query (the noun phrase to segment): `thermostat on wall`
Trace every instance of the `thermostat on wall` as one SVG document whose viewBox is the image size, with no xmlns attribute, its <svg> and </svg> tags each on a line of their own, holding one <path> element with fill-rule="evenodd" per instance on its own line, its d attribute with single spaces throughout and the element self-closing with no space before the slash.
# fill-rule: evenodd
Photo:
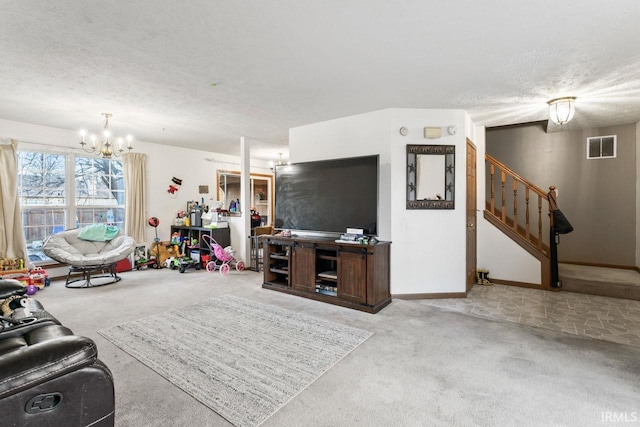
<svg viewBox="0 0 640 427">
<path fill-rule="evenodd" d="M 441 127 L 425 127 L 424 130 L 424 138 L 433 139 L 440 138 L 442 135 L 442 131 Z"/>
</svg>

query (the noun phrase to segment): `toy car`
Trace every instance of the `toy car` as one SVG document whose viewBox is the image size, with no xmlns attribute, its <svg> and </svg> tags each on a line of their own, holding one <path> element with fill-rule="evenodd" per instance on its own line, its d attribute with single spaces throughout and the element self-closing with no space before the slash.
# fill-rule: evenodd
<svg viewBox="0 0 640 427">
<path fill-rule="evenodd" d="M 186 257 L 176 257 L 170 262 L 169 267 L 171 269 L 179 269 L 180 273 L 184 273 L 187 268 L 194 268 L 199 271 L 202 267 L 200 263 L 195 261 L 190 258 Z"/>
<path fill-rule="evenodd" d="M 136 266 L 134 267 L 138 270 L 139 270 L 150 267 L 154 268 L 158 268 L 155 258 L 151 259 L 142 258 L 135 261 Z"/>
</svg>

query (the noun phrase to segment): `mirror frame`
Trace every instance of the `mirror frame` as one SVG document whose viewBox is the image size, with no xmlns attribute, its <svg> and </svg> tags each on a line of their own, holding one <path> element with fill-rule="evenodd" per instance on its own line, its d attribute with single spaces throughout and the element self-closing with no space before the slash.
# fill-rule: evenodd
<svg viewBox="0 0 640 427">
<path fill-rule="evenodd" d="M 455 145 L 406 145 L 407 159 L 407 196 L 406 209 L 455 209 Z M 445 196 L 449 191 L 451 195 L 451 200 L 433 200 L 417 200 L 417 155 L 445 155 L 445 186 L 444 190 Z M 446 158 L 450 155 L 451 162 L 449 165 Z"/>
</svg>

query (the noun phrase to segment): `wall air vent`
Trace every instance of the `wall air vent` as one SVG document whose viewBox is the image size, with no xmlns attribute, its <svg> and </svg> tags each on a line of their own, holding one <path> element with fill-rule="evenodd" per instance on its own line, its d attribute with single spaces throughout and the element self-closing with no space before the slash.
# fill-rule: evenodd
<svg viewBox="0 0 640 427">
<path fill-rule="evenodd" d="M 608 136 L 588 137 L 586 141 L 586 153 L 587 159 L 598 159 L 615 158 L 617 151 L 617 135 L 610 135 Z"/>
</svg>

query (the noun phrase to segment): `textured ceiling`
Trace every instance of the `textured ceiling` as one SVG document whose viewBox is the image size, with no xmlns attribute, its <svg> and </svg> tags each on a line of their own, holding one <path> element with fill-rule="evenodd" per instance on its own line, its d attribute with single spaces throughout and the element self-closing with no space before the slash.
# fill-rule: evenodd
<svg viewBox="0 0 640 427">
<path fill-rule="evenodd" d="M 114 114 L 110 127 L 115 134 L 130 132 L 139 140 L 238 155 L 240 136 L 251 138 L 254 157 L 275 160 L 282 151 L 287 158 L 288 128 L 386 108 L 466 109 L 476 123 L 493 126 L 541 120 L 547 117 L 546 100 L 560 96 L 577 96 L 575 120 L 562 129 L 640 122 L 640 1 L 564 0 L 427 1 L 351 0 L 343 1 L 257 0 L 235 1 L 201 0 L 174 1 L 158 0 L 114 1 L 29 0 L 3 0 L 0 4 L 0 118 L 68 129 L 99 128 L 103 111 Z"/>
</svg>

